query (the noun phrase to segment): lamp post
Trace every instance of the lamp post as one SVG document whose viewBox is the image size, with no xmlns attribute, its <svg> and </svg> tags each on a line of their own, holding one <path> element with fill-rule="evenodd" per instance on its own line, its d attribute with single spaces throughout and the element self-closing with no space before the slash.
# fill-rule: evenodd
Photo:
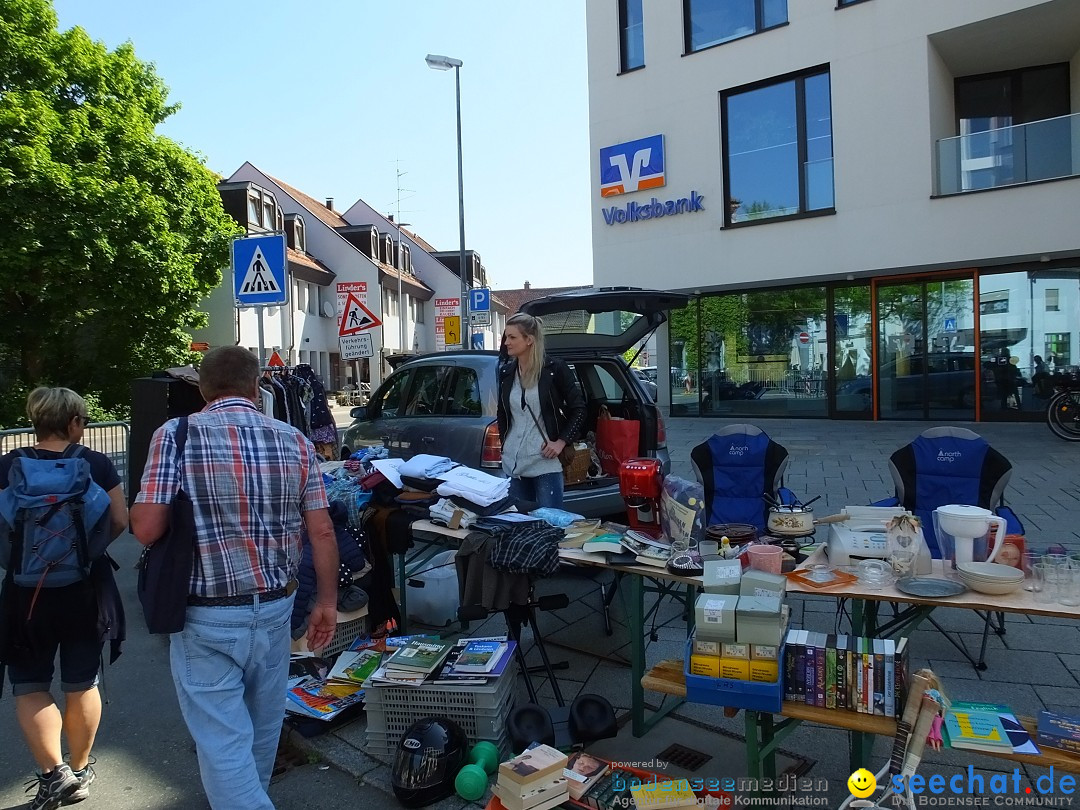
<svg viewBox="0 0 1080 810">
<path fill-rule="evenodd" d="M 468 284 L 466 273 L 464 207 L 461 119 L 460 68 L 464 62 L 458 59 L 441 55 L 428 54 L 425 60 L 430 69 L 447 70 L 453 68 L 455 73 L 457 142 L 458 189 L 459 205 L 459 272 L 461 284 L 461 300 L 460 304 L 461 320 L 461 343 L 463 351 L 471 347 L 471 327 L 469 312 Z"/>
</svg>

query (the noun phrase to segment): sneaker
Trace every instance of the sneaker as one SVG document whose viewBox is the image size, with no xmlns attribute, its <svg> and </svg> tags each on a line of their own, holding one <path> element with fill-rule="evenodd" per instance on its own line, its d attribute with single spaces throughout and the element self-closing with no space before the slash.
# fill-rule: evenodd
<svg viewBox="0 0 1080 810">
<path fill-rule="evenodd" d="M 83 770 L 73 770 L 72 773 L 79 782 L 78 788 L 61 801 L 63 805 L 68 805 L 77 803 L 89 798 L 89 787 L 96 777 L 95 771 L 90 763 Z"/>
<path fill-rule="evenodd" d="M 26 792 L 30 792 L 36 785 L 37 793 L 29 806 L 29 810 L 54 810 L 60 806 L 61 802 L 79 788 L 80 783 L 67 764 L 60 764 L 47 774 L 38 774 L 28 784 Z"/>
</svg>

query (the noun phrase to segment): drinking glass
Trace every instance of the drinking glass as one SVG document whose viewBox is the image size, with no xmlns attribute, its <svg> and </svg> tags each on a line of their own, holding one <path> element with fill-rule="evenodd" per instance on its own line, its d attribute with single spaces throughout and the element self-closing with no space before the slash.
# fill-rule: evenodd
<svg viewBox="0 0 1080 810">
<path fill-rule="evenodd" d="M 1068 565 L 1059 566 L 1056 572 L 1058 588 L 1058 602 L 1064 606 L 1075 606 L 1080 605 L 1080 570 Z"/>
<path fill-rule="evenodd" d="M 1022 562 L 1023 570 L 1026 577 L 1024 588 L 1026 591 L 1033 592 L 1041 590 L 1041 583 L 1036 582 L 1033 569 L 1036 564 L 1042 562 L 1042 554 L 1034 551 L 1025 551 L 1023 555 Z"/>
<path fill-rule="evenodd" d="M 1050 565 L 1059 566 L 1067 564 L 1069 559 L 1068 555 L 1064 554 L 1044 554 L 1041 561 Z"/>
<path fill-rule="evenodd" d="M 1055 567 L 1047 563 L 1039 562 L 1032 566 L 1033 580 L 1033 591 L 1034 601 L 1043 604 L 1056 602 L 1056 586 Z"/>
<path fill-rule="evenodd" d="M 673 539 L 671 542 L 670 549 L 672 556 L 678 554 L 687 552 L 690 547 L 690 543 L 688 539 Z"/>
</svg>

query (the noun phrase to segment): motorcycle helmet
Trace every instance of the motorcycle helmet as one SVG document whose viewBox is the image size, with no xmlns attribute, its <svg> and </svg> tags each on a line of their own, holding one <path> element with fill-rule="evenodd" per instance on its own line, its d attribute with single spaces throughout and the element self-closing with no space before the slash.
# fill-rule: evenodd
<svg viewBox="0 0 1080 810">
<path fill-rule="evenodd" d="M 392 786 L 397 799 L 407 808 L 426 806 L 454 794 L 454 781 L 458 772 L 468 761 L 468 741 L 465 733 L 456 723 L 444 717 L 428 717 L 414 723 L 401 738 L 395 758 L 392 775 Z"/>
</svg>

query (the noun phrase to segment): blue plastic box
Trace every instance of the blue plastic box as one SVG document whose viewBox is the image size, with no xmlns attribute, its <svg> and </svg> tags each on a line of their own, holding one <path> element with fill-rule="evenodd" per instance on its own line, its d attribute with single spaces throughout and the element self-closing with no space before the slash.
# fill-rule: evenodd
<svg viewBox="0 0 1080 810">
<path fill-rule="evenodd" d="M 684 662 L 684 669 L 687 697 L 688 702 L 700 703 L 767 712 L 777 714 L 781 712 L 783 697 L 783 677 L 782 668 L 777 683 L 762 683 L 694 675 L 690 673 L 689 666 L 693 641 L 692 637 L 687 640 Z M 779 661 L 784 662 L 784 649 L 782 645 L 779 652 Z"/>
</svg>

